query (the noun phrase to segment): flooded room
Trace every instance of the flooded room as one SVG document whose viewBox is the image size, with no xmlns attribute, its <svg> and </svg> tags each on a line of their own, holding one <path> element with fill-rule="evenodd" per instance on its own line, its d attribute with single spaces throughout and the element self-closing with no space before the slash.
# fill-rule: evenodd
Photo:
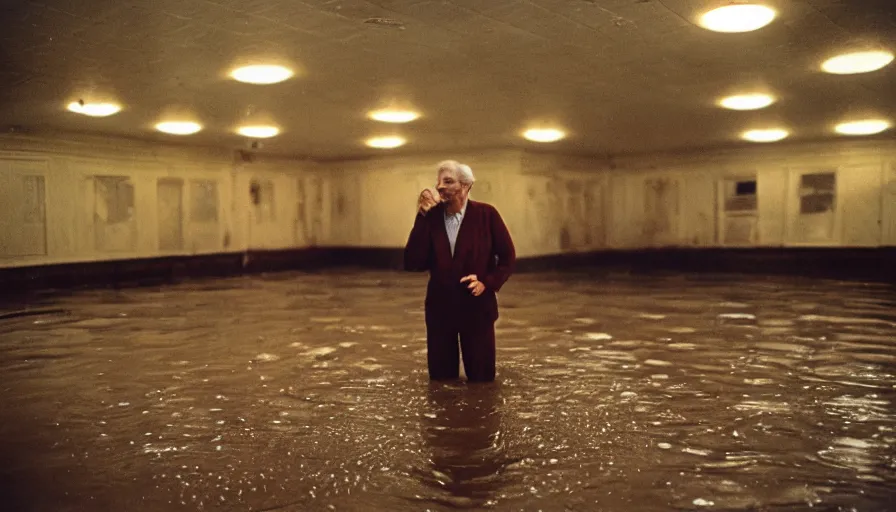
<svg viewBox="0 0 896 512">
<path fill-rule="evenodd" d="M 896 507 L 896 2 L 825 0 L 200 0 L 7 0 L 0 9 L 0 509 L 21 512 L 128 511 L 609 511 L 880 512 Z"/>
</svg>

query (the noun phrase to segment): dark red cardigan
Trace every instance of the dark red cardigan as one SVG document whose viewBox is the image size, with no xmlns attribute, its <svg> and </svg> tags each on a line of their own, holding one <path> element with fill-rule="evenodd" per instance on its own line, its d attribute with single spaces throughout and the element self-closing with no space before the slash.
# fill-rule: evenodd
<svg viewBox="0 0 896 512">
<path fill-rule="evenodd" d="M 489 204 L 468 200 L 466 210 L 457 237 L 454 256 L 451 255 L 449 240 L 444 222 L 444 204 L 437 205 L 424 215 L 418 214 L 406 245 L 404 255 L 404 270 L 418 272 L 429 271 L 430 275 L 425 302 L 426 314 L 436 318 L 452 318 L 462 315 L 472 320 L 482 320 L 495 321 L 498 317 L 496 294 L 514 271 L 516 256 L 512 239 L 498 211 Z M 485 292 L 476 298 L 467 287 L 469 282 L 460 283 L 460 278 L 474 273 L 485 286 Z"/>
</svg>

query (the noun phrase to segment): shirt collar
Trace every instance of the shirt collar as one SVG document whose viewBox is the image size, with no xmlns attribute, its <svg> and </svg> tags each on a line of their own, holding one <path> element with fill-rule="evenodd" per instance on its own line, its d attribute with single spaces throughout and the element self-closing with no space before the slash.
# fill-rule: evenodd
<svg viewBox="0 0 896 512">
<path fill-rule="evenodd" d="M 446 217 L 451 216 L 456 216 L 462 219 L 464 217 L 465 213 L 469 200 L 470 199 L 466 199 L 459 212 L 455 214 L 450 214 L 445 208 L 444 212 Z"/>
</svg>

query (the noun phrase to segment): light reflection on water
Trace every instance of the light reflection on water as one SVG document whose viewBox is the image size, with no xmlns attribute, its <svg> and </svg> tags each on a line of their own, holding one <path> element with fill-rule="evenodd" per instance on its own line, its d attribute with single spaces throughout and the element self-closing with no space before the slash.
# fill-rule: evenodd
<svg viewBox="0 0 896 512">
<path fill-rule="evenodd" d="M 549 273 L 515 275 L 501 294 L 502 317 L 498 325 L 498 383 L 429 383 L 426 378 L 422 301 L 425 276 L 382 272 L 282 274 L 138 289 L 86 291 L 45 300 L 48 314 L 2 320 L 0 435 L 7 460 L 2 473 L 8 505 L 18 510 L 436 510 L 485 508 L 499 510 L 883 510 L 896 495 L 896 344 L 896 295 L 892 286 L 849 282 L 676 275 L 651 277 Z"/>
</svg>

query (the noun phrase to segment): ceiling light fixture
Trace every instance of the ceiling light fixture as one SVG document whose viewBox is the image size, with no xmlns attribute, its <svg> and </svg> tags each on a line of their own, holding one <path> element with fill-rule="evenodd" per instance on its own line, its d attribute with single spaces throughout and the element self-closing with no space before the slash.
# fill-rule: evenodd
<svg viewBox="0 0 896 512">
<path fill-rule="evenodd" d="M 404 138 L 396 136 L 389 136 L 385 137 L 375 137 L 367 140 L 366 144 L 370 147 L 382 149 L 389 149 L 399 147 L 405 144 L 407 142 Z"/>
<path fill-rule="evenodd" d="M 756 142 L 774 142 L 779 141 L 785 138 L 789 135 L 789 132 L 783 129 L 759 129 L 755 130 L 750 130 L 743 133 L 742 138 L 749 141 Z"/>
<path fill-rule="evenodd" d="M 883 50 L 877 51 L 870 51 L 856 52 L 838 55 L 827 60 L 822 64 L 821 69 L 826 72 L 834 74 L 854 74 L 872 72 L 880 69 L 891 63 L 894 59 L 894 53 Z"/>
<path fill-rule="evenodd" d="M 244 136 L 252 138 L 269 138 L 278 135 L 280 132 L 279 128 L 272 126 L 263 126 L 260 125 L 256 126 L 245 126 L 238 128 L 237 132 Z"/>
<path fill-rule="evenodd" d="M 878 119 L 872 120 L 864 120 L 840 123 L 835 127 L 835 131 L 843 135 L 870 135 L 880 133 L 890 128 L 891 124 L 889 121 Z"/>
<path fill-rule="evenodd" d="M 285 67 L 277 65 L 251 65 L 238 68 L 233 70 L 230 75 L 235 80 L 246 83 L 255 84 L 272 84 L 282 82 L 288 79 L 294 75 L 293 71 Z"/>
<path fill-rule="evenodd" d="M 111 103 L 85 103 L 82 101 L 77 101 L 68 104 L 67 109 L 72 112 L 93 117 L 106 117 L 117 113 L 122 109 L 119 105 Z"/>
<path fill-rule="evenodd" d="M 169 121 L 167 122 L 161 122 L 155 125 L 155 128 L 159 131 L 170 134 L 177 135 L 188 135 L 196 133 L 202 129 L 201 125 L 195 122 L 187 121 Z"/>
<path fill-rule="evenodd" d="M 772 96 L 765 94 L 745 94 L 726 97 L 719 101 L 719 105 L 725 108 L 735 110 L 755 110 L 764 108 L 772 104 L 775 100 Z"/>
<path fill-rule="evenodd" d="M 390 123 L 405 123 L 413 121 L 421 117 L 418 113 L 410 111 L 384 110 L 377 111 L 369 112 L 369 117 L 373 120 Z"/>
<path fill-rule="evenodd" d="M 558 129 L 530 129 L 523 132 L 523 137 L 531 141 L 544 143 L 555 142 L 564 138 L 567 135 L 562 131 Z"/>
<path fill-rule="evenodd" d="M 699 25 L 708 30 L 726 33 L 736 33 L 754 31 L 767 25 L 773 21 L 776 16 L 776 11 L 768 6 L 754 4 L 735 4 L 721 7 L 704 13 L 699 19 Z"/>
</svg>

